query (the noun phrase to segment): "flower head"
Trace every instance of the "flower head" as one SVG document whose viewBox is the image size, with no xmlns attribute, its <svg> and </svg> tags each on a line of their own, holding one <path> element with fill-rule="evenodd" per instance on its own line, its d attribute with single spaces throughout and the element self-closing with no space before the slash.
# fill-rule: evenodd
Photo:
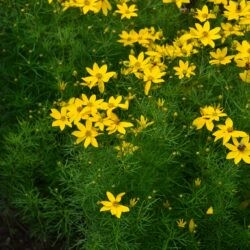
<svg viewBox="0 0 250 250">
<path fill-rule="evenodd" d="M 209 19 L 215 19 L 216 17 L 216 15 L 212 13 L 209 13 L 209 9 L 208 9 L 207 5 L 204 5 L 201 10 L 199 9 L 195 10 L 197 11 L 197 13 L 195 17 L 196 18 L 201 22 L 204 22 L 208 20 Z"/>
<path fill-rule="evenodd" d="M 129 6 L 125 3 L 121 3 L 123 4 L 118 4 L 117 7 L 119 9 L 114 12 L 121 14 L 121 19 L 125 18 L 130 19 L 131 17 L 135 17 L 138 16 L 136 12 L 138 10 L 135 4 L 133 4 Z"/>
<path fill-rule="evenodd" d="M 90 144 L 95 147 L 98 147 L 98 143 L 95 137 L 99 135 L 99 134 L 96 130 L 92 125 L 92 122 L 89 120 L 87 120 L 86 123 L 86 125 L 84 125 L 80 123 L 77 124 L 77 129 L 78 127 L 79 131 L 75 131 L 71 134 L 74 135 L 76 138 L 77 136 L 76 144 L 78 144 L 84 141 L 84 147 L 87 148 Z"/>
<path fill-rule="evenodd" d="M 195 233 L 195 230 L 197 226 L 197 223 L 196 225 L 193 218 L 191 219 L 190 219 L 188 227 L 190 232 L 191 233 Z"/>
<path fill-rule="evenodd" d="M 214 211 L 212 206 L 208 208 L 206 212 L 207 215 L 211 215 L 215 212 Z"/>
<path fill-rule="evenodd" d="M 61 131 L 64 130 L 65 126 L 67 126 L 72 127 L 71 122 L 70 123 L 69 118 L 67 112 L 67 108 L 66 107 L 62 107 L 60 111 L 60 112 L 56 109 L 51 109 L 51 114 L 49 115 L 55 119 L 57 120 L 52 122 L 52 127 L 57 126 L 59 126 Z"/>
<path fill-rule="evenodd" d="M 218 65 L 223 64 L 223 65 L 228 64 L 230 63 L 232 58 L 234 57 L 233 55 L 229 56 L 227 56 L 227 47 L 221 49 L 219 48 L 217 48 L 216 52 L 210 52 L 210 54 L 213 59 L 209 61 L 210 64 L 214 64 Z"/>
<path fill-rule="evenodd" d="M 188 61 L 184 62 L 181 60 L 179 60 L 179 67 L 174 67 L 175 72 L 176 71 L 175 75 L 177 75 L 179 79 L 181 79 L 185 77 L 189 78 L 192 76 L 190 75 L 195 75 L 194 69 L 195 71 L 196 66 L 192 64 L 190 66 Z"/>
<path fill-rule="evenodd" d="M 245 137 L 243 137 L 240 142 L 234 137 L 233 138 L 233 144 L 227 143 L 225 145 L 231 152 L 228 153 L 226 159 L 234 159 L 234 163 L 237 164 L 242 160 L 247 163 L 250 164 L 250 147 L 249 136 Z"/>
<path fill-rule="evenodd" d="M 187 222 L 182 219 L 178 219 L 180 220 L 177 220 L 177 226 L 180 228 L 184 228 Z"/>
<path fill-rule="evenodd" d="M 82 78 L 84 81 L 85 82 L 81 85 L 85 85 L 89 87 L 90 89 L 95 86 L 98 86 L 100 93 L 103 93 L 105 89 L 105 87 L 104 83 L 107 83 L 110 79 L 110 78 L 115 76 L 116 74 L 116 72 L 107 72 L 107 65 L 105 64 L 100 67 L 99 67 L 97 63 L 94 63 L 93 68 L 93 69 L 87 67 L 86 69 L 90 76 Z"/>
<path fill-rule="evenodd" d="M 226 113 L 223 113 L 223 109 L 221 107 L 217 106 L 218 107 L 208 106 L 203 107 L 205 108 L 200 108 L 200 112 L 202 116 L 197 118 L 193 121 L 193 125 L 195 126 L 197 130 L 202 128 L 205 124 L 206 126 L 206 128 L 210 131 L 212 131 L 214 127 L 213 121 L 219 121 L 220 117 L 227 116 Z"/>
<path fill-rule="evenodd" d="M 196 30 L 195 28 L 190 28 L 190 32 L 191 38 L 196 38 L 205 46 L 209 45 L 214 48 L 215 46 L 215 44 L 213 40 L 219 39 L 221 37 L 219 33 L 221 28 L 219 27 L 213 28 L 215 29 L 210 29 L 210 24 L 207 20 L 203 26 L 201 24 L 197 23 L 195 23 Z"/>
<path fill-rule="evenodd" d="M 115 197 L 112 193 L 107 191 L 106 193 L 108 200 L 109 201 L 100 201 L 99 203 L 103 205 L 103 206 L 100 210 L 100 212 L 109 211 L 110 211 L 112 215 L 117 216 L 115 217 L 120 218 L 122 213 L 124 212 L 128 212 L 130 211 L 129 207 L 125 206 L 120 204 L 122 198 L 125 194 L 125 192 L 121 193 L 120 193 Z"/>
<path fill-rule="evenodd" d="M 212 134 L 215 136 L 215 141 L 216 141 L 222 138 L 223 140 L 223 145 L 224 145 L 229 141 L 231 137 L 244 137 L 248 135 L 246 133 L 242 131 L 238 131 L 233 129 L 233 121 L 229 118 L 227 118 L 225 122 L 225 125 L 218 125 L 219 130 L 218 130 Z"/>
<path fill-rule="evenodd" d="M 181 8 L 182 4 L 185 3 L 190 3 L 190 0 L 163 0 L 163 3 L 176 3 L 176 6 L 179 8 Z"/>
</svg>

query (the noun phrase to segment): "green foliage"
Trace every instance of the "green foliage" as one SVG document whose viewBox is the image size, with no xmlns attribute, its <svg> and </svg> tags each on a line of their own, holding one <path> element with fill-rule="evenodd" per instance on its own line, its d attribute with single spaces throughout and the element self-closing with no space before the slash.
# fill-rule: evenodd
<svg viewBox="0 0 250 250">
<path fill-rule="evenodd" d="M 17 220 L 27 226 L 32 237 L 41 242 L 46 242 L 47 249 L 59 243 L 63 249 L 130 249 L 247 249 L 250 241 L 249 229 L 250 219 L 249 208 L 250 202 L 248 186 L 250 179 L 248 165 L 243 163 L 238 167 L 231 161 L 226 160 L 226 151 L 222 144 L 213 142 L 212 134 L 204 130 L 196 132 L 192 126 L 193 119 L 197 117 L 200 107 L 212 104 L 220 104 L 234 121 L 236 128 L 250 133 L 250 112 L 249 87 L 238 79 L 239 70 L 233 65 L 218 68 L 208 64 L 210 51 L 204 47 L 199 54 L 193 56 L 192 60 L 197 66 L 197 74 L 190 80 L 180 80 L 175 77 L 169 78 L 163 86 L 152 91 L 152 96 L 146 97 L 143 92 L 143 88 L 139 80 L 132 76 L 120 76 L 119 80 L 113 79 L 107 86 L 107 91 L 102 96 L 95 90 L 91 91 L 84 89 L 85 93 L 95 93 L 101 98 L 119 94 L 126 96 L 130 91 L 137 96 L 130 104 L 129 110 L 124 113 L 125 119 L 129 119 L 136 125 L 136 120 L 142 115 L 155 122 L 136 136 L 131 132 L 127 132 L 125 139 L 140 148 L 131 155 L 117 158 L 117 151 L 113 148 L 123 141 L 119 136 L 103 136 L 98 149 L 90 148 L 84 149 L 82 145 L 75 145 L 70 129 L 62 131 L 51 126 L 52 120 L 49 113 L 55 101 L 66 101 L 71 97 L 78 97 L 84 90 L 79 84 L 87 73 L 84 67 L 92 67 L 93 63 L 107 63 L 110 70 L 120 72 L 122 61 L 127 60 L 130 49 L 117 42 L 120 31 L 148 27 L 162 28 L 167 41 L 172 42 L 179 30 L 188 28 L 193 22 L 189 14 L 183 14 L 174 5 L 166 6 L 159 1 L 138 1 L 138 19 L 121 21 L 118 16 L 82 15 L 78 9 L 70 9 L 64 12 L 59 9 L 59 4 L 48 5 L 47 1 L 9 0 L 0 2 L 2 41 L 0 70 L 2 82 L 0 97 L 1 126 L 0 131 L 1 148 L 0 165 L 0 212 L 14 210 Z M 139 198 L 138 203 L 119 219 L 108 213 L 99 213 L 101 206 L 98 202 L 104 200 L 106 191 L 116 194 L 126 192 L 122 203 L 129 206 L 131 198 Z M 197 225 L 196 233 L 188 231 L 188 224 L 192 218 Z M 184 229 L 177 227 L 177 221 L 181 217 L 188 223 Z M 65 91 L 59 91 L 58 84 L 63 81 L 68 82 Z M 165 99 L 164 109 L 157 107 L 158 98 Z M 206 211 L 211 205 L 214 210 L 214 215 L 207 215 Z M 201 184 L 198 188 L 194 183 L 196 178 L 201 178 Z M 170 71 L 177 64 L 174 60 L 168 66 Z M 133 50 L 140 52 L 136 45 Z M 201 6 L 204 1 L 197 1 Z"/>
</svg>

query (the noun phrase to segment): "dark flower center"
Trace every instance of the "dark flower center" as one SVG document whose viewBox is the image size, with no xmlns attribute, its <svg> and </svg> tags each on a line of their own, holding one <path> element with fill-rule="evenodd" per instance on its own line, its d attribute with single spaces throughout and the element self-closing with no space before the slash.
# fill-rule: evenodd
<svg viewBox="0 0 250 250">
<path fill-rule="evenodd" d="M 243 152 L 245 150 L 246 146 L 243 144 L 238 144 L 240 145 L 236 148 L 240 151 Z"/>
</svg>

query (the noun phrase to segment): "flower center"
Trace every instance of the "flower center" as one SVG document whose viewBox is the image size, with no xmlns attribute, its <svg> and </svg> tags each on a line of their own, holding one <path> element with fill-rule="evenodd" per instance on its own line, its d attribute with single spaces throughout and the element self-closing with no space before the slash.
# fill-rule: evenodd
<svg viewBox="0 0 250 250">
<path fill-rule="evenodd" d="M 85 134 L 87 138 L 88 137 L 91 137 L 92 136 L 92 132 L 89 130 L 87 130 Z"/>
<path fill-rule="evenodd" d="M 66 117 L 65 116 L 61 116 L 61 120 L 64 121 L 66 120 Z"/>
<path fill-rule="evenodd" d="M 90 4 L 89 0 L 85 0 L 84 3 L 86 5 L 90 5 Z"/>
<path fill-rule="evenodd" d="M 230 133 L 233 132 L 233 127 L 229 127 L 228 129 L 227 127 L 227 131 Z"/>
<path fill-rule="evenodd" d="M 155 78 L 153 76 L 148 76 L 148 81 L 151 81 Z"/>
<path fill-rule="evenodd" d="M 119 203 L 115 201 L 111 204 L 115 207 L 118 207 L 119 205 Z"/>
<path fill-rule="evenodd" d="M 203 37 L 208 37 L 209 33 L 207 31 L 203 31 L 203 34 L 202 32 Z"/>
<path fill-rule="evenodd" d="M 77 107 L 77 112 L 81 113 L 80 112 L 82 111 L 83 107 L 79 107 L 81 106 Z"/>
<path fill-rule="evenodd" d="M 97 73 L 96 76 L 99 80 L 100 79 L 102 78 L 102 74 L 101 73 Z"/>
<path fill-rule="evenodd" d="M 239 151 L 243 152 L 245 150 L 246 146 L 243 144 L 239 144 L 237 148 Z"/>
</svg>

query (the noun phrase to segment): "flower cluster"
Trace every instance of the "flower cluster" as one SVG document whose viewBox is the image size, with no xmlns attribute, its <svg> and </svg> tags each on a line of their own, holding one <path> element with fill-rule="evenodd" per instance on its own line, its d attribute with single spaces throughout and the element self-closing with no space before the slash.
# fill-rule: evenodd
<svg viewBox="0 0 250 250">
<path fill-rule="evenodd" d="M 249 135 L 243 131 L 235 130 L 233 124 L 232 118 L 226 117 L 225 124 L 221 124 L 217 125 L 217 130 L 213 134 L 214 138 L 215 136 L 214 142 L 222 138 L 223 145 L 231 151 L 227 154 L 226 159 L 234 159 L 235 164 L 238 164 L 242 159 L 245 163 L 250 164 L 250 148 Z M 200 109 L 201 117 L 194 119 L 193 124 L 196 128 L 196 129 L 200 129 L 205 126 L 209 131 L 213 131 L 214 127 L 214 121 L 219 121 L 220 117 L 224 117 L 227 116 L 226 113 L 223 113 L 223 109 L 219 107 L 210 106 L 206 106 Z M 232 140 L 233 144 L 229 143 L 230 139 Z M 239 142 L 237 138 L 242 138 Z"/>
<path fill-rule="evenodd" d="M 133 125 L 131 122 L 121 121 L 117 114 L 113 113 L 118 108 L 122 109 L 127 110 L 129 105 L 128 101 L 122 102 L 122 96 L 116 96 L 118 97 L 111 96 L 106 103 L 103 99 L 97 99 L 96 95 L 91 95 L 89 98 L 86 94 L 82 94 L 81 98 L 72 98 L 59 110 L 55 109 L 51 109 L 51 115 L 55 120 L 52 124 L 52 126 L 59 126 L 62 131 L 66 127 L 64 126 L 72 127 L 73 123 L 77 128 L 77 130 L 72 133 L 77 138 L 76 143 L 84 142 L 84 147 L 87 148 L 90 144 L 95 147 L 98 147 L 98 143 L 96 137 L 107 131 L 109 135 L 117 132 L 121 134 L 126 134 L 126 128 L 132 127 Z"/>
</svg>

